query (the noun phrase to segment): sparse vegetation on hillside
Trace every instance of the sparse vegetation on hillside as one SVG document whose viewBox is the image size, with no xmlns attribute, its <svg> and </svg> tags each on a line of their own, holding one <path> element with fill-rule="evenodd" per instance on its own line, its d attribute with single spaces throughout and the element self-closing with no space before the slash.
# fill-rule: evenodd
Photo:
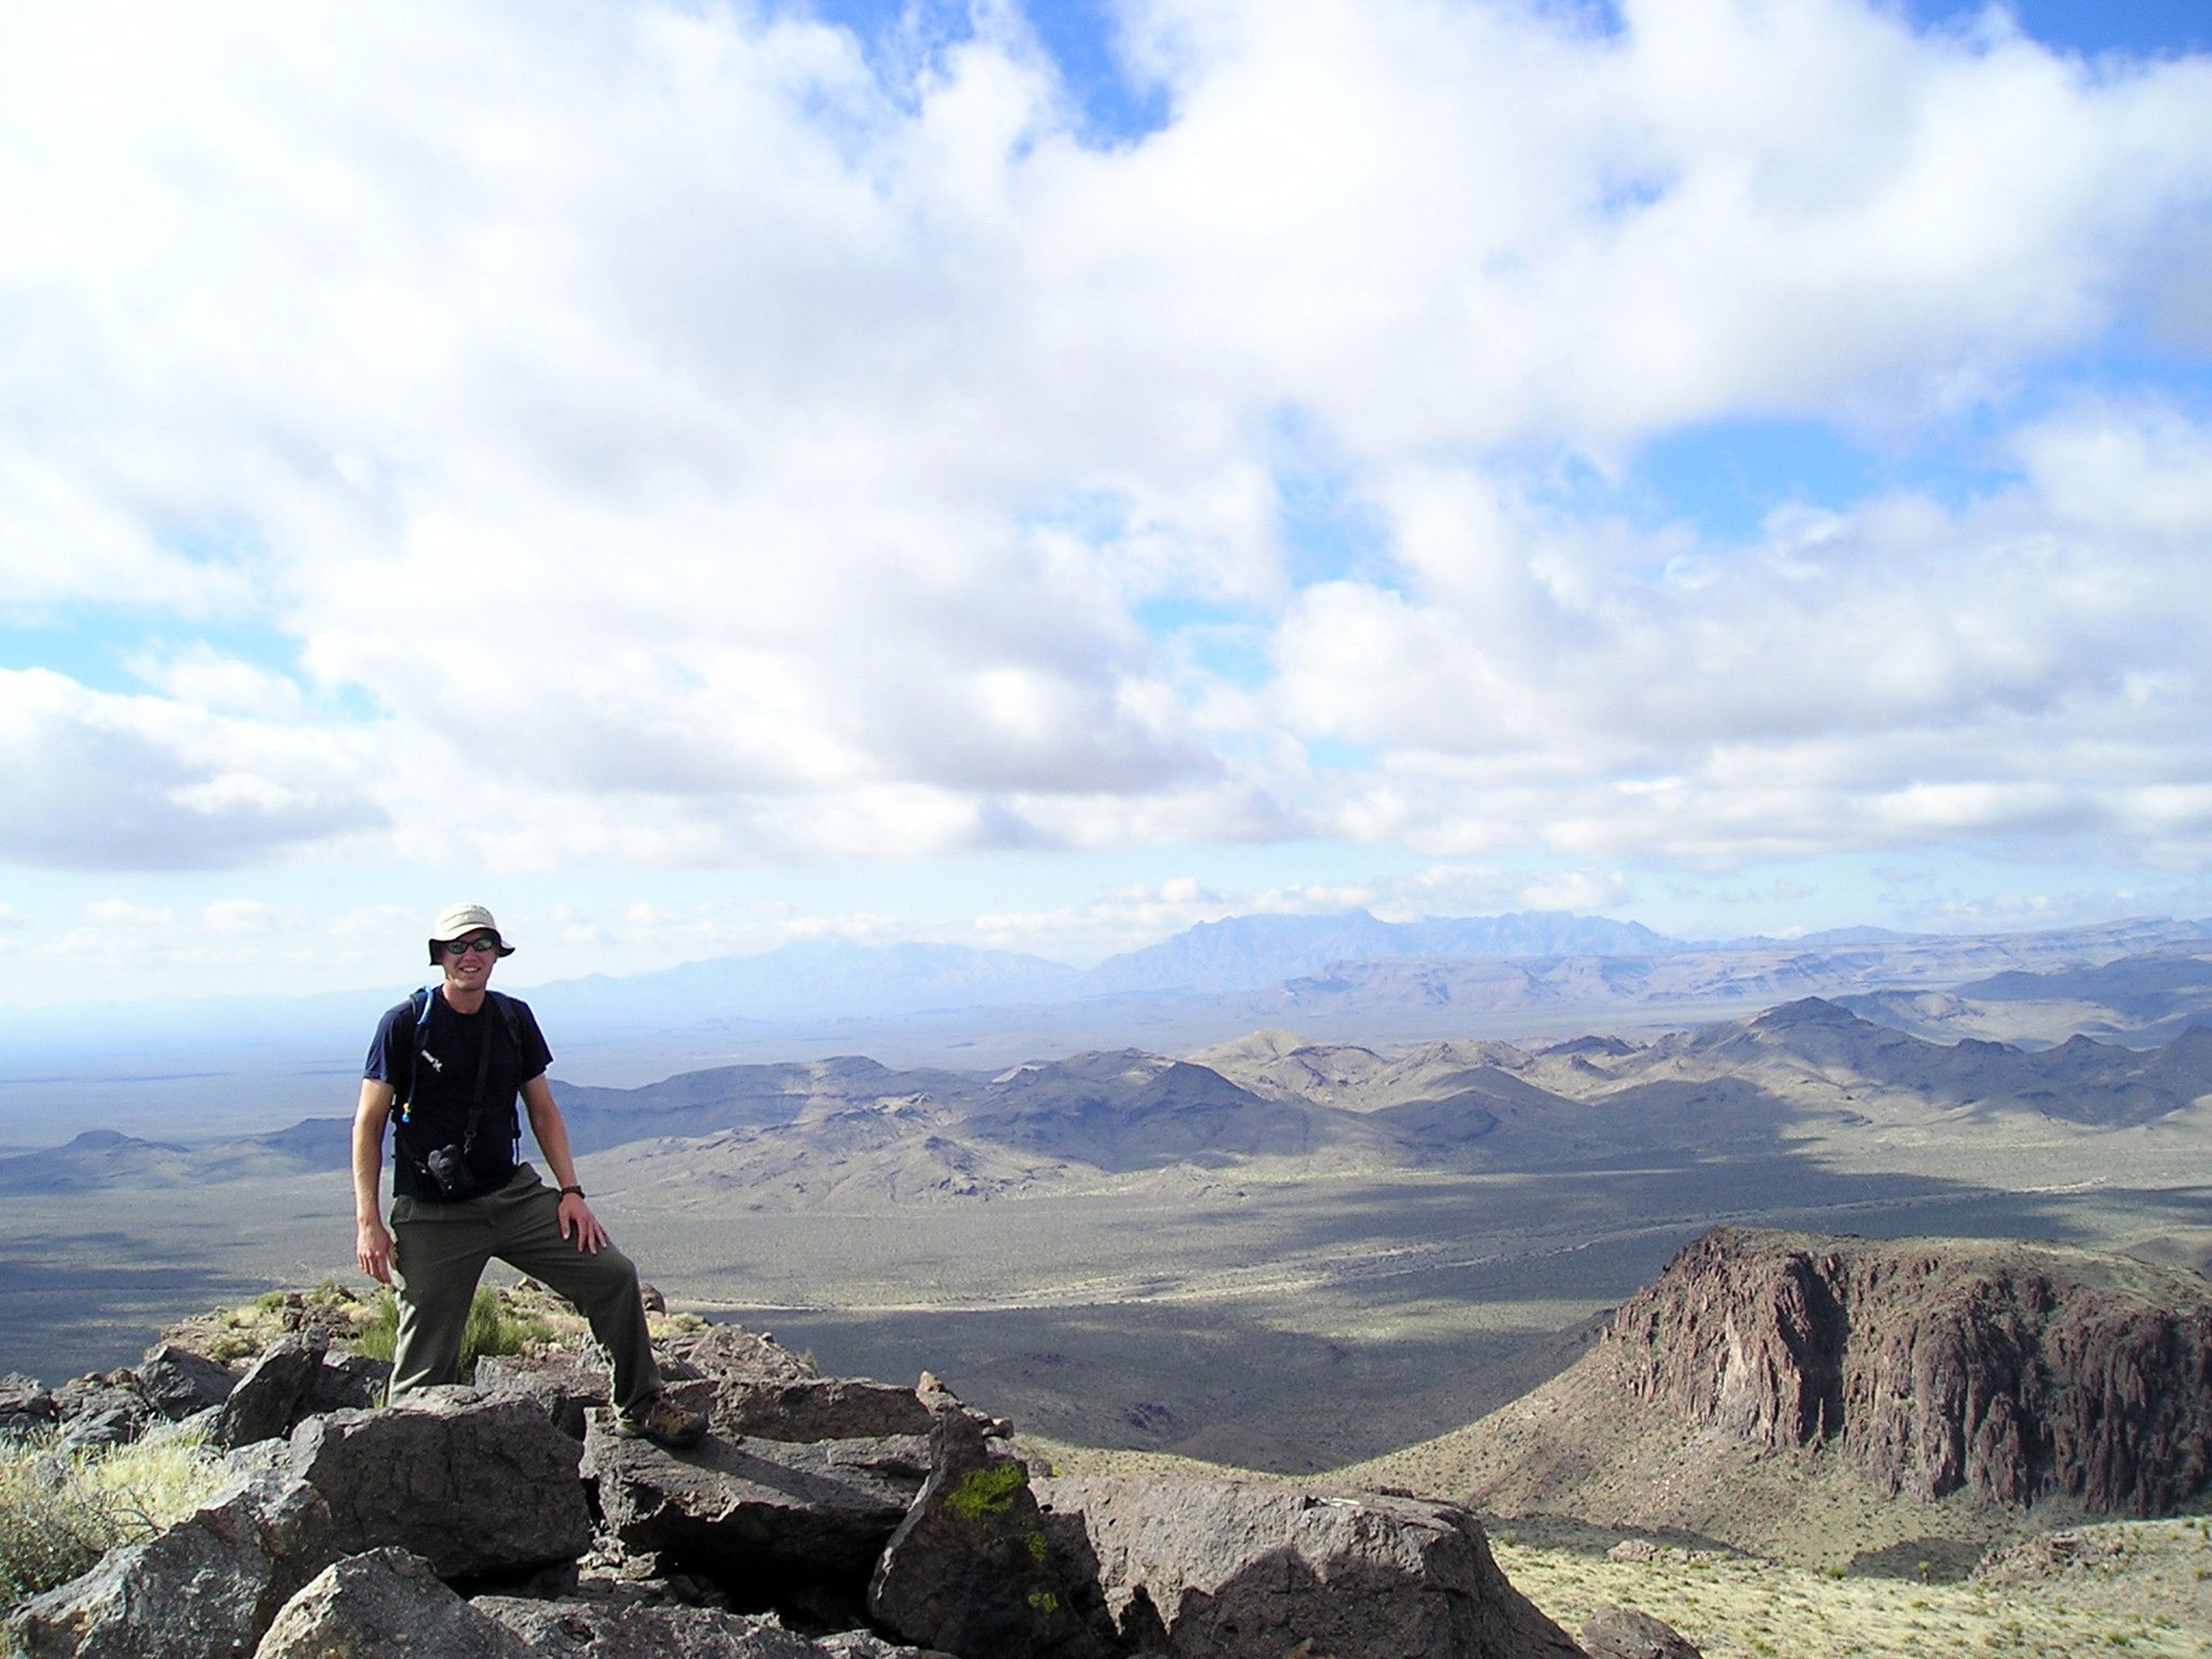
<svg viewBox="0 0 2212 1659">
<path fill-rule="evenodd" d="M 1713 1659 L 1981 1659 L 2112 1654 L 2193 1656 L 2212 1654 L 2212 1634 L 2166 1597 L 2129 1595 L 2117 1577 L 2101 1595 L 2079 1595 L 2070 1585 L 2057 1589 L 1923 1583 L 1913 1580 L 1832 1574 L 1746 1558 L 1701 1560 L 1662 1556 L 1648 1562 L 1619 1562 L 1570 1550 L 1507 1542 L 1493 1533 L 1493 1553 L 1512 1584 L 1571 1632 L 1603 1603 L 1631 1605 L 1667 1621 Z M 2156 1554 L 2179 1572 L 2212 1571 L 2212 1559 L 2193 1522 L 2175 1522 L 2136 1529 L 2157 1534 Z"/>
</svg>

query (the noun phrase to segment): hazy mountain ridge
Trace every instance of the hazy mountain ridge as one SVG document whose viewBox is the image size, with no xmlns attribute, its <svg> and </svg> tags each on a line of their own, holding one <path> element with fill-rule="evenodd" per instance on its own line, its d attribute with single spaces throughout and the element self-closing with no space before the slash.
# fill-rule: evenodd
<svg viewBox="0 0 2212 1659">
<path fill-rule="evenodd" d="M 2212 1030 L 2195 1027 L 2161 1048 L 2138 1051 L 2080 1038 L 2042 1052 L 1973 1040 L 1947 1047 L 1873 1024 L 1831 1002 L 1808 998 L 1738 1020 L 1638 1043 L 1592 1037 L 1534 1049 L 1502 1042 L 1439 1042 L 1394 1054 L 1264 1032 L 1182 1060 L 1128 1049 L 1017 1066 L 998 1075 L 887 1067 L 864 1058 L 701 1071 L 630 1091 L 555 1084 L 580 1154 L 617 1158 L 623 1178 L 761 1203 L 818 1203 L 864 1190 L 890 1200 L 1003 1196 L 1186 1166 L 1218 1170 L 1559 1170 L 1661 1155 L 1706 1158 L 1947 1124 L 1955 1133 L 2022 1121 L 2105 1131 L 2170 1120 L 2212 1093 Z M 41 1190 L 66 1185 L 161 1186 L 224 1179 L 222 1172 L 344 1166 L 343 1121 L 315 1119 L 282 1133 L 192 1149 L 93 1134 L 58 1149 L 0 1160 L 0 1190 Z"/>
<path fill-rule="evenodd" d="M 1791 942 L 1748 939 L 1715 946 L 1666 939 L 1636 924 L 1555 912 L 1385 923 L 1362 911 L 1332 916 L 1247 916 L 1201 926 L 1083 971 L 1037 957 L 943 945 L 867 945 L 824 939 L 623 977 L 598 976 L 513 988 L 538 1011 L 558 1055 L 622 1082 L 680 1064 L 878 1051 L 956 1066 L 970 1048 L 1000 1064 L 1042 1053 L 1138 1044 L 1161 1051 L 1198 1047 L 1261 1027 L 1294 1025 L 1318 1038 L 1396 1042 L 1467 1034 L 1569 1036 L 1603 1023 L 1652 1031 L 1809 995 L 1856 997 L 1870 1018 L 1923 1033 L 2055 1041 L 2077 1031 L 2151 1041 L 2212 1010 L 2185 963 L 2212 945 L 2212 924 L 2149 919 L 2022 934 L 1942 937 L 1850 928 Z M 409 988 L 398 985 L 296 999 L 265 994 L 0 1011 L 0 1052 L 14 1080 L 170 1077 L 212 1064 L 324 1074 L 362 1051 L 377 1016 Z M 2067 973 L 2082 977 L 2046 988 L 2055 995 L 2111 995 L 2121 1005 L 1929 1001 L 2008 973 Z M 2117 957 L 2160 954 L 2141 974 L 2181 976 L 2156 1006 L 2125 969 L 2100 975 Z M 2030 988 L 2004 981 L 1992 994 L 2016 998 Z"/>
<path fill-rule="evenodd" d="M 2197 948 L 2174 945 L 2091 964 L 2041 970 L 2014 969 L 1960 984 L 1949 992 L 1881 991 L 1843 999 L 1856 1012 L 1916 1035 L 1954 1038 L 1972 1036 L 2016 1041 L 2057 1041 L 2075 1034 L 2137 1042 L 2162 1040 L 2196 1023 L 2212 1023 L 2212 957 Z"/>
</svg>

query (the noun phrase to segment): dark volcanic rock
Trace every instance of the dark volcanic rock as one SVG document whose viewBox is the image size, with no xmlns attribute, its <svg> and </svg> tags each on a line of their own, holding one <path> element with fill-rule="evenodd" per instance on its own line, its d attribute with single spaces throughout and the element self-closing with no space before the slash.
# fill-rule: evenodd
<svg viewBox="0 0 2212 1659">
<path fill-rule="evenodd" d="M 1285 1486 L 1191 1480 L 1113 1479 L 1039 1481 L 1036 1497 L 1054 1518 L 1079 1524 L 1117 1635 L 1137 1650 L 1187 1659 L 1273 1659 L 1298 1650 L 1337 1659 L 1523 1659 L 1578 1654 L 1575 1644 L 1506 1583 L 1474 1516 L 1455 1506 L 1413 1499 L 1324 1497 Z"/>
<path fill-rule="evenodd" d="M 705 1411 L 717 1431 L 727 1437 L 754 1436 L 793 1442 L 927 1435 L 931 1428 L 931 1407 L 911 1389 L 868 1379 L 826 1377 L 767 1336 L 732 1324 L 673 1336 L 663 1345 L 672 1395 L 690 1409 Z"/>
<path fill-rule="evenodd" d="M 787 1630 L 771 1618 L 737 1614 L 701 1607 L 579 1600 L 545 1601 L 502 1596 L 481 1598 L 474 1604 L 520 1639 L 528 1651 L 544 1659 L 821 1659 L 830 1650 Z M 878 1651 L 908 1653 L 878 1644 Z"/>
<path fill-rule="evenodd" d="M 8 1632 L 32 1659 L 197 1659 L 250 1653 L 285 1601 L 331 1559 L 329 1510 L 314 1489 L 282 1476 L 264 1474 L 235 1485 L 181 1523 L 146 1541 L 112 1549 L 87 1575 L 26 1602 L 9 1620 Z"/>
<path fill-rule="evenodd" d="M 425 1557 L 442 1577 L 465 1577 L 574 1560 L 590 1543 L 591 1520 L 577 1467 L 582 1449 L 529 1401 L 442 1387 L 414 1394 L 384 1411 L 344 1411 L 307 1420 L 292 1437 L 289 1460 L 293 1473 L 314 1485 L 330 1502 L 335 1540 L 344 1553 L 392 1545 Z"/>
<path fill-rule="evenodd" d="M 58 1418 L 54 1398 L 38 1380 L 13 1373 L 0 1377 L 0 1443 L 41 1434 L 52 1428 Z"/>
<path fill-rule="evenodd" d="M 671 1378 L 696 1377 L 764 1382 L 802 1381 L 820 1375 L 811 1364 L 777 1344 L 769 1334 L 750 1332 L 736 1324 L 715 1324 L 699 1331 L 677 1334 L 659 1346 L 669 1362 L 663 1369 Z"/>
<path fill-rule="evenodd" d="M 52 1392 L 52 1405 L 61 1431 L 58 1449 L 66 1451 L 89 1450 L 126 1443 L 138 1437 L 155 1416 L 133 1374 L 126 1370 L 101 1375 L 89 1375 L 64 1383 Z"/>
<path fill-rule="evenodd" d="M 1881 1243 L 1715 1228 L 1684 1249 L 1659 1279 L 1619 1310 L 1607 1339 L 1637 1395 L 1767 1450 L 1827 1441 L 1889 1489 L 1932 1501 L 1964 1488 L 1978 1501 L 2021 1507 L 2051 1492 L 2077 1498 L 2094 1513 L 2166 1514 L 2212 1483 L 2212 1287 L 2200 1279 L 2130 1260 L 2045 1247 L 1935 1240 Z"/>
<path fill-rule="evenodd" d="M 1590 1659 L 1703 1659 L 1699 1650 L 1665 1622 L 1638 1610 L 1607 1604 L 1596 1609 L 1585 1621 L 1580 1632 L 1580 1644 Z"/>
<path fill-rule="evenodd" d="M 382 1548 L 337 1561 L 298 1592 L 277 1613 L 256 1652 L 256 1659 L 386 1659 L 396 1656 L 423 1656 L 423 1659 L 528 1659 L 533 1649 L 509 1629 L 464 1600 L 439 1578 L 427 1561 L 399 1549 Z"/>
<path fill-rule="evenodd" d="M 678 1454 L 615 1433 L 610 1412 L 598 1410 L 590 1416 L 584 1470 L 599 1483 L 599 1505 L 608 1528 L 632 1549 L 661 1552 L 684 1568 L 722 1582 L 775 1589 L 783 1582 L 848 1579 L 861 1584 L 921 1486 L 928 1468 L 927 1443 L 915 1437 L 801 1443 L 710 1437 L 691 1451 Z"/>
<path fill-rule="evenodd" d="M 174 1343 L 159 1342 L 148 1350 L 134 1373 L 142 1395 L 155 1412 L 173 1421 L 179 1421 L 225 1401 L 235 1388 L 240 1376 L 228 1367 Z"/>
<path fill-rule="evenodd" d="M 688 1407 L 706 1411 L 716 1431 L 730 1437 L 753 1436 L 799 1443 L 838 1439 L 927 1435 L 932 1428 L 932 1414 L 913 1389 L 864 1378 L 809 1377 L 792 1380 L 711 1379 L 707 1383 L 676 1385 Z"/>
<path fill-rule="evenodd" d="M 931 1438 L 932 1467 L 928 1480 L 884 1550 L 870 1584 L 868 1603 L 873 1617 L 904 1637 L 969 1659 L 1031 1659 L 1031 1656 L 1095 1656 L 1106 1650 L 1079 1614 L 1078 1599 L 1052 1549 L 1023 1462 L 988 1445 L 981 1425 L 962 1411 L 949 1409 L 939 1413 Z"/>
<path fill-rule="evenodd" d="M 483 1357 L 477 1363 L 474 1386 L 486 1393 L 519 1395 L 534 1401 L 564 1432 L 580 1442 L 585 1437 L 587 1413 L 593 1408 L 609 1406 L 611 1395 L 611 1376 L 605 1364 L 572 1352 L 556 1352 L 539 1357 L 512 1356 Z"/>
<path fill-rule="evenodd" d="M 290 1333 L 270 1346 L 239 1381 L 223 1403 L 212 1438 L 219 1446 L 232 1449 L 288 1435 L 322 1367 L 330 1339 L 321 1329 Z"/>
<path fill-rule="evenodd" d="M 292 1428 L 306 1417 L 341 1410 L 373 1409 L 384 1404 L 392 1365 L 367 1355 L 325 1352 L 295 1410 Z"/>
</svg>

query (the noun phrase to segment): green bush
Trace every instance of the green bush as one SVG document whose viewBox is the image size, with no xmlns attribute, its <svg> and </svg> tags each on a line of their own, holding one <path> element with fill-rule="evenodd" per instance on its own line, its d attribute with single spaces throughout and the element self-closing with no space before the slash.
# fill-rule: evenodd
<svg viewBox="0 0 2212 1659">
<path fill-rule="evenodd" d="M 0 1607 L 66 1582 L 89 1569 L 121 1536 L 113 1519 L 73 1480 L 48 1485 L 33 1468 L 30 1456 L 11 1456 L 0 1464 Z"/>
<path fill-rule="evenodd" d="M 497 1289 L 480 1286 L 472 1299 L 463 1335 L 460 1370 L 465 1377 L 479 1356 L 519 1353 L 533 1342 L 551 1340 L 554 1332 L 540 1320 L 514 1314 L 507 1308 Z M 367 1316 L 357 1328 L 355 1341 L 358 1352 L 389 1363 L 394 1358 L 398 1319 L 397 1303 L 390 1288 L 380 1289 L 367 1305 Z"/>
<path fill-rule="evenodd" d="M 40 1447 L 23 1445 L 0 1449 L 0 1607 L 66 1582 L 90 1568 L 109 1547 L 147 1537 L 187 1516 L 214 1492 L 224 1479 L 224 1464 L 191 1441 L 178 1439 L 152 1448 L 137 1445 L 66 1456 L 41 1455 Z"/>
<path fill-rule="evenodd" d="M 551 1328 L 538 1319 L 511 1315 L 503 1305 L 498 1291 L 483 1286 L 474 1295 L 464 1334 L 461 1358 L 461 1374 L 468 1376 L 479 1356 L 517 1353 L 532 1342 L 550 1340 Z"/>
<path fill-rule="evenodd" d="M 368 1301 L 365 1317 L 356 1328 L 355 1345 L 360 1353 L 390 1364 L 394 1358 L 398 1318 L 396 1299 L 390 1287 L 380 1287 Z"/>
</svg>

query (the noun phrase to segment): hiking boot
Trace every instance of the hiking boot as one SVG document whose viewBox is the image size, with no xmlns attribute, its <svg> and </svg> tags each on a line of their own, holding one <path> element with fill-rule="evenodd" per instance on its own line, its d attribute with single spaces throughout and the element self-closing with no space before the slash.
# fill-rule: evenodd
<svg viewBox="0 0 2212 1659">
<path fill-rule="evenodd" d="M 617 1416 L 617 1432 L 625 1438 L 645 1438 L 669 1449 L 684 1449 L 696 1445 L 706 1434 L 709 1422 L 703 1413 L 685 1411 L 662 1392 L 633 1412 Z"/>
</svg>

